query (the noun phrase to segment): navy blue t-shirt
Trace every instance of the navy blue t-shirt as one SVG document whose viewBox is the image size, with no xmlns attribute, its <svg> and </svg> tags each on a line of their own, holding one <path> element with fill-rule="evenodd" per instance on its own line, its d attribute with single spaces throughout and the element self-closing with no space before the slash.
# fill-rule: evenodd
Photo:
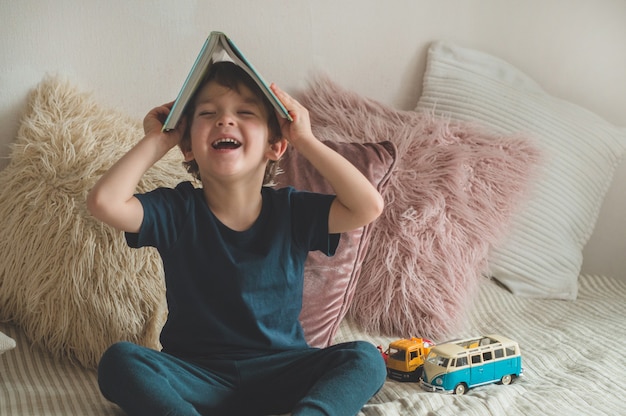
<svg viewBox="0 0 626 416">
<path fill-rule="evenodd" d="M 265 187 L 261 190 L 263 203 L 259 217 L 249 229 L 242 232 L 235 231 L 227 227 L 216 218 L 207 206 L 202 189 L 195 188 L 187 181 L 174 188 L 160 188 L 145 194 L 137 194 L 144 210 L 144 217 L 139 234 L 126 233 L 127 243 L 132 247 L 154 246 L 158 249 L 164 265 L 169 315 L 161 334 L 161 341 L 164 351 L 181 357 L 193 358 L 214 357 L 242 357 L 274 351 L 307 347 L 299 320 L 302 303 L 304 261 L 309 251 L 319 250 L 330 256 L 334 254 L 340 235 L 328 235 L 328 214 L 334 196 L 298 191 L 289 187 L 277 190 Z"/>
</svg>

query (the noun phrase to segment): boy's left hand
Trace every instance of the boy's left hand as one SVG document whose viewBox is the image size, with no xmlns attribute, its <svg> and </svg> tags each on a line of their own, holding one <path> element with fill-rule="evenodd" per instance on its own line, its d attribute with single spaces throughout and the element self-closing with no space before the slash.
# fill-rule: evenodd
<svg viewBox="0 0 626 416">
<path fill-rule="evenodd" d="M 384 206 L 384 200 L 378 191 L 360 171 L 345 158 L 318 140 L 313 134 L 308 110 L 293 98 L 272 83 L 271 89 L 286 107 L 293 119 L 292 123 L 280 118 L 281 128 L 284 139 L 288 140 L 300 154 L 304 156 L 331 185 L 336 195 L 335 199 L 332 203 L 328 219 L 328 233 L 340 233 L 353 230 L 368 224 L 380 215 Z"/>
<path fill-rule="evenodd" d="M 292 122 L 278 115 L 283 137 L 296 147 L 299 140 L 314 138 L 311 128 L 311 124 L 308 110 L 294 98 L 281 89 L 273 82 L 270 87 L 288 111 L 293 120 Z"/>
</svg>

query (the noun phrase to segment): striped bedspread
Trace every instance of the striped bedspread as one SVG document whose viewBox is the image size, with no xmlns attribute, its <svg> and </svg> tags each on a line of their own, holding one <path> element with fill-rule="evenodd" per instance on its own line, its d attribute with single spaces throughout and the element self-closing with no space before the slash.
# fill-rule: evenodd
<svg viewBox="0 0 626 416">
<path fill-rule="evenodd" d="M 626 282 L 600 276 L 584 276 L 580 278 L 579 297 L 575 302 L 518 298 L 491 282 L 485 284 L 468 319 L 467 329 L 458 338 L 497 332 L 518 341 L 522 352 L 524 375 L 507 386 L 494 384 L 475 388 L 462 396 L 425 392 L 416 383 L 402 383 L 388 380 L 383 388 L 361 411 L 360 416 L 383 415 L 570 415 L 626 415 L 624 400 L 626 393 Z M 123 415 L 120 411 L 101 397 L 97 385 L 95 372 L 82 369 L 67 363 L 55 361 L 46 354 L 30 346 L 21 331 L 10 325 L 0 324 L 0 330 L 17 341 L 17 348 L 0 355 L 0 415 L 59 415 Z M 365 339 L 377 345 L 386 346 L 392 339 L 362 333 L 346 319 L 336 338 L 337 342 L 354 339 Z"/>
<path fill-rule="evenodd" d="M 101 396 L 97 385 L 96 372 L 79 367 L 67 362 L 56 361 L 48 354 L 37 348 L 31 347 L 23 332 L 12 326 L 0 323 L 0 331 L 16 340 L 17 348 L 0 355 L 0 416 L 23 416 L 124 415 L 117 407 L 109 403 Z"/>
<path fill-rule="evenodd" d="M 396 382 L 389 379 L 383 388 L 363 409 L 360 415 L 477 415 L 626 415 L 626 311 L 626 282 L 600 276 L 584 276 L 580 278 L 579 295 L 577 301 L 538 300 L 515 297 L 492 282 L 485 284 L 470 316 L 467 328 L 459 337 L 469 337 L 479 334 L 497 333 L 518 341 L 522 352 L 524 374 L 508 386 L 496 384 L 478 387 L 461 396 L 422 391 L 418 384 Z M 389 339 L 366 336 L 345 321 L 336 340 L 366 339 L 378 345 L 386 345 Z"/>
</svg>

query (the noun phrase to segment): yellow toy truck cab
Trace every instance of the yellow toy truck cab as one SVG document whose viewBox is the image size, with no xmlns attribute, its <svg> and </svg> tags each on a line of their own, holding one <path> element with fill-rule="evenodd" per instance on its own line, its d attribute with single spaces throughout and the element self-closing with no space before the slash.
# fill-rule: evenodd
<svg viewBox="0 0 626 416">
<path fill-rule="evenodd" d="M 389 378 L 400 381 L 419 381 L 422 374 L 424 361 L 434 343 L 428 339 L 412 337 L 414 338 L 397 340 L 389 344 L 387 351 L 385 352 L 387 365 L 387 374 Z"/>
</svg>

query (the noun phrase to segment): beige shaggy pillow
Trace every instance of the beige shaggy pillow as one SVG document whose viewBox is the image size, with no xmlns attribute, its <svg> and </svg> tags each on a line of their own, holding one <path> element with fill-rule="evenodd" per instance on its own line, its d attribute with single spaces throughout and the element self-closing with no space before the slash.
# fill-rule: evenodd
<svg viewBox="0 0 626 416">
<path fill-rule="evenodd" d="M 46 77 L 32 93 L 12 150 L 10 163 L 0 174 L 0 316 L 0 320 L 15 322 L 23 328 L 30 340 L 61 357 L 68 358 L 88 367 L 95 367 L 106 347 L 118 340 L 128 340 L 155 348 L 159 347 L 158 336 L 166 315 L 162 267 L 158 253 L 153 249 L 135 250 L 127 247 L 122 234 L 92 218 L 85 208 L 86 195 L 97 179 L 143 135 L 141 125 L 117 112 L 101 108 L 90 95 L 79 92 L 68 83 L 52 77 Z M 180 152 L 173 151 L 145 175 L 140 185 L 140 190 L 150 189 L 161 184 L 173 184 L 188 177 L 180 162 Z"/>
</svg>

